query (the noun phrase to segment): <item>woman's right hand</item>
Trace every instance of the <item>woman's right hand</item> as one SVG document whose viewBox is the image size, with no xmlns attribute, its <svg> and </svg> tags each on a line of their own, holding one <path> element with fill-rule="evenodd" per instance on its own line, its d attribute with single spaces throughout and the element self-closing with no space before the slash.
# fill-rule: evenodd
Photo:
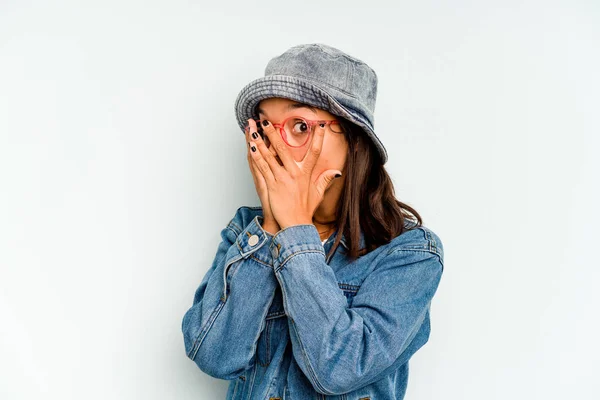
<svg viewBox="0 0 600 400">
<path fill-rule="evenodd" d="M 249 119 L 248 121 L 250 128 L 245 133 L 247 153 L 247 158 L 250 170 L 252 174 L 257 193 L 262 205 L 264 221 L 262 225 L 263 229 L 272 234 L 274 234 L 280 230 L 280 226 L 275 219 L 271 210 L 266 182 L 259 170 L 251 154 L 249 143 L 253 139 L 251 136 L 252 132 L 258 132 L 256 123 L 253 119 Z M 268 144 L 269 151 L 274 155 L 278 155 L 277 154 L 274 148 Z"/>
</svg>

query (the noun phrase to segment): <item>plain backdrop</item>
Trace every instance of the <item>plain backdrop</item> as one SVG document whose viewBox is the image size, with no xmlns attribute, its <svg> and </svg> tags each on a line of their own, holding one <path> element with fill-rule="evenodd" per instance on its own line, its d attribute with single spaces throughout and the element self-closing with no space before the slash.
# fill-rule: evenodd
<svg viewBox="0 0 600 400">
<path fill-rule="evenodd" d="M 243 85 L 263 75 L 268 60 L 294 45 L 314 42 L 332 45 L 368 63 L 380 76 L 375 127 L 390 156 L 386 167 L 394 181 L 397 198 L 418 209 L 426 225 L 440 236 L 445 248 L 445 272 L 432 305 L 432 332 L 429 342 L 411 358 L 407 399 L 600 399 L 600 352 L 598 232 L 599 219 L 600 3 L 593 1 L 385 1 L 221 2 L 105 0 L 101 1 L 4 1 L 0 1 L 0 394 L 2 400 L 34 399 L 224 399 L 228 383 L 205 375 L 185 354 L 180 322 L 216 252 L 220 232 L 241 205 L 260 205 L 247 163 L 244 137 L 234 121 L 234 99 Z"/>
</svg>

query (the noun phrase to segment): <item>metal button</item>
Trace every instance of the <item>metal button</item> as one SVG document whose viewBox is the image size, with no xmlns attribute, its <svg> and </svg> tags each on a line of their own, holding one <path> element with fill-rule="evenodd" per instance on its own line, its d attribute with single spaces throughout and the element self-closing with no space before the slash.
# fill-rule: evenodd
<svg viewBox="0 0 600 400">
<path fill-rule="evenodd" d="M 249 237 L 248 242 L 250 246 L 253 246 L 257 244 L 259 240 L 259 237 L 257 235 L 253 235 Z"/>
<path fill-rule="evenodd" d="M 273 253 L 275 257 L 278 257 L 279 255 L 279 251 L 278 247 L 274 246 L 276 247 L 273 247 Z"/>
</svg>

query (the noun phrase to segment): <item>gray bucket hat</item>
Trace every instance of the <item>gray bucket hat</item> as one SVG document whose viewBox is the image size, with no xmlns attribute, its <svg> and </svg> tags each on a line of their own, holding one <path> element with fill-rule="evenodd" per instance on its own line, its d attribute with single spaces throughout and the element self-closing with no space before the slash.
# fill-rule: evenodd
<svg viewBox="0 0 600 400">
<path fill-rule="evenodd" d="M 322 44 L 304 44 L 292 47 L 280 55 L 271 59 L 265 68 L 265 76 L 252 81 L 241 90 L 235 102 L 235 112 L 239 127 L 243 130 L 249 118 L 253 118 L 256 105 L 263 99 L 274 97 L 287 98 L 325 110 L 334 115 L 340 116 L 361 127 L 377 148 L 383 164 L 387 162 L 387 152 L 374 131 L 374 113 L 377 91 L 377 76 L 374 70 L 365 63 L 333 47 Z"/>
</svg>

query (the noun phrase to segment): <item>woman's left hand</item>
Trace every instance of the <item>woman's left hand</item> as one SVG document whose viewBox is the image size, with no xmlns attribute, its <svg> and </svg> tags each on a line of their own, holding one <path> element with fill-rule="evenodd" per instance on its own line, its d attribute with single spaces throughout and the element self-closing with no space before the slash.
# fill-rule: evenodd
<svg viewBox="0 0 600 400">
<path fill-rule="evenodd" d="M 259 171 L 266 181 L 271 209 L 274 217 L 282 229 L 293 225 L 306 224 L 312 224 L 312 218 L 316 209 L 323 199 L 325 190 L 336 174 L 342 175 L 340 170 L 326 170 L 319 175 L 313 183 L 311 179 L 312 173 L 321 152 L 324 137 L 325 129 L 317 127 L 311 139 L 310 147 L 302 162 L 296 162 L 288 147 L 270 122 L 267 126 L 263 126 L 263 130 L 284 165 L 281 166 L 266 146 L 260 136 L 256 138 L 250 138 L 250 147 L 254 146 L 257 151 L 250 151 Z"/>
</svg>

